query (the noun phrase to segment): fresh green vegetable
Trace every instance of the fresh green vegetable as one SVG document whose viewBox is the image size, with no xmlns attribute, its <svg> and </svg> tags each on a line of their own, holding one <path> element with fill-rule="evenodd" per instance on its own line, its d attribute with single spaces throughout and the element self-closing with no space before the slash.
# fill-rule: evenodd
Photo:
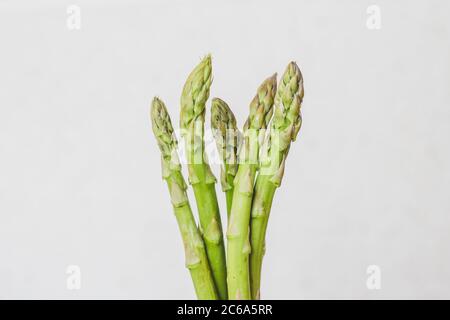
<svg viewBox="0 0 450 320">
<path fill-rule="evenodd" d="M 250 244 L 252 249 L 250 257 L 251 290 L 253 299 L 260 299 L 260 287 L 262 262 L 265 249 L 265 236 L 272 203 L 276 189 L 280 186 L 283 177 L 285 166 L 285 162 L 290 148 L 291 142 L 295 140 L 300 129 L 302 120 L 300 110 L 304 93 L 303 86 L 303 80 L 301 72 L 295 62 L 291 62 L 287 67 L 280 81 L 275 100 L 275 109 L 269 136 L 265 139 L 262 149 L 261 160 L 261 166 L 255 187 L 251 215 L 251 237 Z"/>
<path fill-rule="evenodd" d="M 211 110 L 211 125 L 218 150 L 222 159 L 221 174 L 221 183 L 223 192 L 226 194 L 226 200 L 228 220 L 230 215 L 234 188 L 234 180 L 238 166 L 237 159 L 238 137 L 238 131 L 235 116 L 227 104 L 222 100 L 218 98 L 214 98 L 212 101 Z"/>
<path fill-rule="evenodd" d="M 172 204 L 184 244 L 185 252 L 186 266 L 189 270 L 192 278 L 198 299 L 206 299 L 210 300 L 218 298 L 214 282 L 208 261 L 203 240 L 197 226 L 191 210 L 186 192 L 187 186 L 181 172 L 181 167 L 177 152 L 177 141 L 173 129 L 169 115 L 163 102 L 159 98 L 154 98 L 151 108 L 151 116 L 152 128 L 161 152 L 162 174 L 163 178 L 167 183 Z"/>
<path fill-rule="evenodd" d="M 163 178 L 167 183 L 172 204 L 185 247 L 186 266 L 189 270 L 199 299 L 260 299 L 262 262 L 265 251 L 265 239 L 269 217 L 276 189 L 280 186 L 284 175 L 286 161 L 292 142 L 296 140 L 302 123 L 301 108 L 304 92 L 302 75 L 295 62 L 289 63 L 277 86 L 276 74 L 268 78 L 258 87 L 257 92 L 250 104 L 249 115 L 241 132 L 237 129 L 236 118 L 226 102 L 218 98 L 211 99 L 211 126 L 221 161 L 221 186 L 225 193 L 228 219 L 227 234 L 227 251 L 225 256 L 224 240 L 221 220 L 215 187 L 216 179 L 211 170 L 205 150 L 205 116 L 212 78 L 211 56 L 207 55 L 190 73 L 183 88 L 181 98 L 180 129 L 184 142 L 189 182 L 192 186 L 199 214 L 199 227 L 196 223 L 187 196 L 187 186 L 183 177 L 177 150 L 178 145 L 166 107 L 160 99 L 154 98 L 151 109 L 152 128 L 161 152 Z"/>
<path fill-rule="evenodd" d="M 188 165 L 189 181 L 193 188 L 197 205 L 202 235 L 206 246 L 206 250 L 213 276 L 220 299 L 227 299 L 227 289 L 226 280 L 227 272 L 222 227 L 218 203 L 215 188 L 216 180 L 210 168 L 204 148 L 204 138 L 205 106 L 207 101 L 212 80 L 212 76 L 211 57 L 208 55 L 198 64 L 188 77 L 183 89 L 180 102 L 181 106 L 180 121 L 181 133 L 185 141 L 185 149 Z"/>
<path fill-rule="evenodd" d="M 254 183 L 256 172 L 258 165 L 259 141 L 264 134 L 272 115 L 272 110 L 276 89 L 276 74 L 263 82 L 258 89 L 256 95 L 250 105 L 250 113 L 244 127 L 242 144 L 240 148 L 239 161 L 239 165 L 234 182 L 234 188 L 233 199 L 227 233 L 228 245 L 227 249 L 228 267 L 228 278 L 227 278 L 229 297 L 231 299 L 251 299 L 249 268 L 249 255 L 251 251 L 249 235 L 250 229 L 250 213 L 251 209 Z"/>
</svg>

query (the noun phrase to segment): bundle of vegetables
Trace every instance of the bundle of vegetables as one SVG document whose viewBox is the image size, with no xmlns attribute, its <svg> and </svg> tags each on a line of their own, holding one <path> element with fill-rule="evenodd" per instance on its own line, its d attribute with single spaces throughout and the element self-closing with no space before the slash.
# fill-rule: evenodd
<svg viewBox="0 0 450 320">
<path fill-rule="evenodd" d="M 186 191 L 187 185 L 182 175 L 178 152 L 178 144 L 166 106 L 159 98 L 154 97 L 151 107 L 152 128 L 161 152 L 163 178 L 167 183 L 173 208 L 184 244 L 186 265 L 190 272 L 198 299 L 244 300 L 260 298 L 261 269 L 265 247 L 265 237 L 274 194 L 281 183 L 290 146 L 297 136 L 302 122 L 300 109 L 303 97 L 303 80 L 301 72 L 295 62 L 289 63 L 277 86 L 276 73 L 262 82 L 250 104 L 249 115 L 241 132 L 237 127 L 235 116 L 225 101 L 215 97 L 211 103 L 211 126 L 221 161 L 221 172 L 220 177 L 222 189 L 226 196 L 226 206 L 228 221 L 226 236 L 227 242 L 226 251 L 219 208 L 215 187 L 216 179 L 210 167 L 205 149 L 205 121 L 206 105 L 212 80 L 211 56 L 206 56 L 189 75 L 181 94 L 180 128 L 187 162 L 188 180 L 193 189 L 198 210 L 199 222 L 198 227 L 191 209 Z"/>
</svg>

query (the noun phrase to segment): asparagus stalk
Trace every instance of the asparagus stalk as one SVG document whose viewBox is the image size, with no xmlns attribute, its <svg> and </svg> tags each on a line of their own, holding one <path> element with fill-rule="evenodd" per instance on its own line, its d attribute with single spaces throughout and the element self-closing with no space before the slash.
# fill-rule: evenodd
<svg viewBox="0 0 450 320">
<path fill-rule="evenodd" d="M 189 269 L 198 299 L 207 300 L 218 299 L 216 290 L 206 254 L 205 247 L 191 210 L 186 192 L 187 186 L 181 172 L 181 166 L 178 158 L 177 149 L 177 141 L 173 129 L 169 115 L 163 102 L 155 97 L 152 103 L 151 110 L 151 116 L 152 128 L 161 152 L 162 175 L 168 186 L 170 196 L 173 208 L 181 234 L 185 250 L 186 267 Z"/>
<path fill-rule="evenodd" d="M 237 158 L 238 136 L 237 126 L 235 116 L 227 104 L 222 100 L 218 98 L 214 98 L 212 101 L 211 110 L 211 125 L 218 150 L 222 159 L 221 174 L 221 181 L 222 191 L 225 192 L 226 198 L 227 211 L 228 221 L 230 216 L 234 187 L 234 180 L 237 170 Z"/>
<path fill-rule="evenodd" d="M 208 54 L 196 67 L 189 76 L 184 86 L 180 102 L 181 106 L 180 121 L 181 133 L 185 141 L 185 149 L 188 165 L 189 181 L 193 188 L 197 204 L 202 235 L 206 246 L 206 250 L 212 273 L 217 290 L 220 299 L 227 299 L 226 272 L 226 262 L 221 221 L 215 188 L 215 184 L 216 180 L 210 168 L 204 149 L 204 138 L 205 105 L 209 95 L 209 91 L 212 80 L 211 67 L 211 58 Z"/>
<path fill-rule="evenodd" d="M 249 272 L 249 255 L 251 250 L 249 236 L 250 215 L 254 183 L 256 172 L 258 165 L 259 142 L 265 131 L 272 115 L 272 110 L 276 88 L 276 73 L 273 76 L 265 80 L 259 87 L 255 96 L 250 105 L 250 114 L 244 126 L 243 139 L 239 155 L 239 164 L 234 183 L 234 189 L 232 205 L 227 233 L 228 243 L 227 251 L 228 265 L 228 276 L 227 280 L 230 299 L 241 299 L 246 300 L 251 299 L 250 281 Z"/>
<path fill-rule="evenodd" d="M 302 121 L 300 110 L 304 93 L 303 86 L 303 80 L 301 72 L 295 62 L 291 62 L 287 67 L 280 81 L 277 94 L 275 100 L 275 109 L 270 132 L 265 141 L 261 153 L 262 161 L 261 166 L 255 187 L 251 215 L 251 240 L 250 240 L 252 251 L 250 257 L 250 266 L 252 297 L 254 299 L 260 299 L 260 286 L 262 262 L 265 249 L 265 236 L 272 203 L 276 189 L 280 186 L 284 172 L 286 158 L 288 154 L 291 142 L 295 140 L 300 129 Z"/>
</svg>

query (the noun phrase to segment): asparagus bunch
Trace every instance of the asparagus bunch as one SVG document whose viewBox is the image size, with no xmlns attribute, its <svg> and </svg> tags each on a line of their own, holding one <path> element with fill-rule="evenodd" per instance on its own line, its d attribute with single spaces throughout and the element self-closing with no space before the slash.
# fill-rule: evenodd
<svg viewBox="0 0 450 320">
<path fill-rule="evenodd" d="M 177 141 L 173 131 L 172 124 L 164 103 L 159 98 L 154 98 L 151 108 L 151 119 L 153 132 L 157 140 L 161 153 L 162 175 L 167 184 L 173 208 L 184 243 L 186 267 L 189 269 L 196 292 L 198 298 L 211 300 L 218 298 L 205 249 L 204 243 L 201 236 L 192 213 L 186 192 L 187 186 L 181 172 L 181 167 L 177 152 Z"/>
<path fill-rule="evenodd" d="M 276 74 L 266 79 L 259 87 L 250 105 L 250 111 L 241 135 L 234 115 L 226 102 L 218 98 L 213 99 L 211 105 L 211 126 L 221 159 L 221 184 L 226 196 L 228 221 L 227 232 L 227 255 L 225 251 L 221 219 L 215 188 L 216 179 L 211 170 L 205 150 L 204 138 L 206 105 L 212 81 L 211 57 L 207 55 L 191 72 L 183 88 L 180 102 L 181 106 L 180 122 L 181 134 L 184 140 L 189 179 L 195 195 L 199 217 L 199 228 L 195 222 L 186 193 L 187 186 L 182 175 L 177 150 L 177 143 L 169 116 L 163 102 L 157 98 L 152 101 L 151 115 L 152 125 L 161 153 L 163 177 L 167 183 L 173 207 L 185 247 L 186 265 L 189 270 L 199 299 L 259 299 L 262 263 L 265 247 L 265 236 L 275 191 L 280 186 L 284 173 L 286 160 L 291 144 L 297 137 L 302 121 L 300 110 L 303 97 L 303 78 L 297 65 L 293 61 L 288 65 L 277 88 Z"/>
</svg>

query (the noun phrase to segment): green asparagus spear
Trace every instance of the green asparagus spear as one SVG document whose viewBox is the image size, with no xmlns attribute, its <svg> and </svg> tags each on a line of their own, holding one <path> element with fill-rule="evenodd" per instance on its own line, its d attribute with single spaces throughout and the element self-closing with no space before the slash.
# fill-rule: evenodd
<svg viewBox="0 0 450 320">
<path fill-rule="evenodd" d="M 162 174 L 163 178 L 167 183 L 173 208 L 183 240 L 185 251 L 186 266 L 189 270 L 192 278 L 198 299 L 207 300 L 217 299 L 218 297 L 206 254 L 205 247 L 191 210 L 186 192 L 187 186 L 181 172 L 181 166 L 178 158 L 177 149 L 177 141 L 173 129 L 169 115 L 163 102 L 159 99 L 155 97 L 152 102 L 151 111 L 151 116 L 152 128 L 161 152 Z"/>
<path fill-rule="evenodd" d="M 234 188 L 234 179 L 238 168 L 237 159 L 238 133 L 235 116 L 227 104 L 222 100 L 218 98 L 214 98 L 212 101 L 211 112 L 211 125 L 218 150 L 222 159 L 221 174 L 221 183 L 223 192 L 225 192 L 226 198 L 228 220 L 230 214 Z"/>
<path fill-rule="evenodd" d="M 256 172 L 258 165 L 259 142 L 265 131 L 272 115 L 272 110 L 276 88 L 276 73 L 273 76 L 265 80 L 259 87 L 255 96 L 250 105 L 250 114 L 244 126 L 242 146 L 240 148 L 238 170 L 234 182 L 234 190 L 232 207 L 227 231 L 228 245 L 227 249 L 228 267 L 228 276 L 227 280 L 230 299 L 245 300 L 251 299 L 251 295 L 249 271 L 249 255 L 251 251 L 249 236 L 250 216 L 254 183 Z"/>
<path fill-rule="evenodd" d="M 209 95 L 209 91 L 212 80 L 211 56 L 207 56 L 196 67 L 189 76 L 184 86 L 180 102 L 181 106 L 180 121 L 181 133 L 185 141 L 185 149 L 188 165 L 189 181 L 193 188 L 197 204 L 202 235 L 206 245 L 206 250 L 213 276 L 220 299 L 227 299 L 226 272 L 226 262 L 223 237 L 222 226 L 215 188 L 216 180 L 210 168 L 204 149 L 204 135 L 205 105 Z"/>
<path fill-rule="evenodd" d="M 280 186 L 284 171 L 286 158 L 290 147 L 291 141 L 295 141 L 301 125 L 302 121 L 300 110 L 304 93 L 303 86 L 303 80 L 301 72 L 295 62 L 291 62 L 287 67 L 280 81 L 277 94 L 275 100 L 275 109 L 269 136 L 265 139 L 262 149 L 261 158 L 261 166 L 255 187 L 251 215 L 251 240 L 250 240 L 252 251 L 250 257 L 250 271 L 251 277 L 252 299 L 260 299 L 260 286 L 262 262 L 265 249 L 265 236 L 271 207 L 276 188 Z"/>
</svg>

